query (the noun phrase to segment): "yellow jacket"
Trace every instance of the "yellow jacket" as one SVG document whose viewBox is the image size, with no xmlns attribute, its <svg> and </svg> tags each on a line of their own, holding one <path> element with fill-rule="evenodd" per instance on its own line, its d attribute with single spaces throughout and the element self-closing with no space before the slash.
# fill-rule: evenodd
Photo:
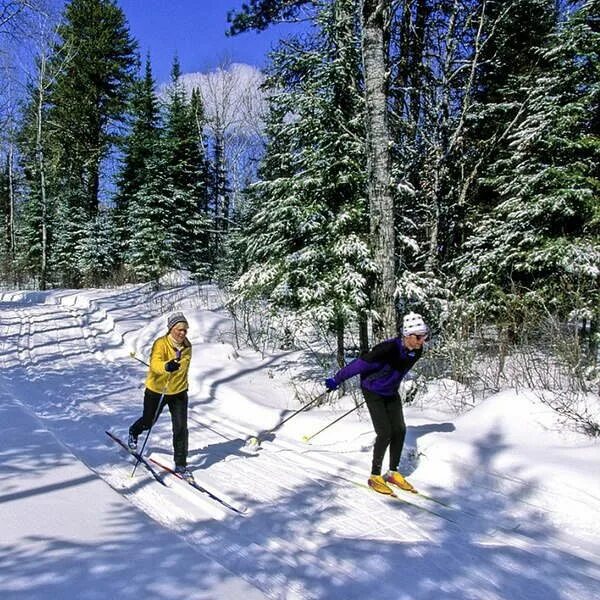
<svg viewBox="0 0 600 600">
<path fill-rule="evenodd" d="M 185 337 L 180 359 L 180 367 L 177 371 L 170 373 L 165 370 L 165 363 L 176 358 L 176 349 L 172 344 L 167 334 L 155 340 L 152 347 L 150 359 L 150 366 L 145 383 L 146 387 L 155 392 L 161 394 L 175 394 L 184 391 L 188 389 L 188 375 L 192 353 L 192 347 L 190 342 Z"/>
</svg>

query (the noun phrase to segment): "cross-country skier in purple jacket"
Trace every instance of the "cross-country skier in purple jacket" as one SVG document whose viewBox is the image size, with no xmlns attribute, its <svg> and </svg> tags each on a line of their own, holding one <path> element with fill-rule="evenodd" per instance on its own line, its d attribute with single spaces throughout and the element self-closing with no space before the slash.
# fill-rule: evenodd
<svg viewBox="0 0 600 600">
<path fill-rule="evenodd" d="M 404 444 L 406 429 L 402 405 L 398 390 L 401 382 L 408 372 L 421 356 L 424 343 L 428 335 L 428 329 L 421 316 L 415 313 L 409 313 L 404 317 L 401 336 L 379 343 L 368 352 L 339 370 L 333 377 L 326 380 L 325 385 L 330 390 L 336 390 L 342 382 L 356 375 L 360 375 L 360 385 L 372 420 L 376 435 L 373 453 L 371 475 L 367 483 L 376 491 L 385 494 L 393 494 L 388 482 L 405 490 L 414 491 L 413 487 L 398 471 L 402 449 Z M 383 459 L 389 445 L 389 470 L 381 476 Z"/>
</svg>

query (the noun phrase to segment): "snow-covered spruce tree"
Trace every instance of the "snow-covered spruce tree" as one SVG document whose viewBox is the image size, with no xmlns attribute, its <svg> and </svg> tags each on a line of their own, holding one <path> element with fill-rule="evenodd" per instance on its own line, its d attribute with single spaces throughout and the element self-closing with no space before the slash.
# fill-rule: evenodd
<svg viewBox="0 0 600 600">
<path fill-rule="evenodd" d="M 433 319 L 439 314 L 454 286 L 448 276 L 452 273 L 451 262 L 460 252 L 466 228 L 466 218 L 475 193 L 473 183 L 485 157 L 490 162 L 488 151 L 497 157 L 496 133 L 504 131 L 518 109 L 509 109 L 506 88 L 502 100 L 497 90 L 517 74 L 530 71 L 536 59 L 527 50 L 549 33 L 554 22 L 552 0 L 513 0 L 504 4 L 485 0 L 466 0 L 433 4 L 421 0 L 414 3 L 398 3 L 394 8 L 390 58 L 392 71 L 390 93 L 392 105 L 393 159 L 398 254 L 400 258 L 398 281 L 398 298 L 407 307 L 414 306 Z M 485 98 L 489 102 L 498 102 L 496 117 L 477 118 Z"/>
<path fill-rule="evenodd" d="M 434 324 L 449 293 L 444 277 L 444 269 L 456 225 L 454 221 L 456 200 L 452 169 L 462 150 L 452 146 L 453 135 L 460 139 L 462 107 L 466 104 L 470 91 L 468 74 L 476 59 L 473 40 L 473 25 L 481 19 L 479 1 L 449 2 L 432 3 L 420 0 L 413 3 L 396 3 L 393 11 L 390 46 L 390 124 L 392 136 L 392 173 L 396 231 L 397 263 L 397 303 L 400 311 L 417 310 L 426 316 L 429 323 Z"/>
<path fill-rule="evenodd" d="M 201 97 L 196 91 L 189 100 L 185 87 L 180 79 L 181 74 L 178 60 L 174 59 L 171 75 L 171 83 L 167 91 L 164 138 L 162 143 L 171 197 L 168 218 L 168 244 L 170 245 L 175 267 L 189 270 L 194 278 L 201 279 L 209 275 L 211 268 L 208 262 L 209 232 L 212 228 L 211 221 L 206 213 L 206 202 L 208 171 L 202 138 L 203 122 L 203 111 Z"/>
<path fill-rule="evenodd" d="M 599 210 L 600 172 L 600 123 L 599 112 L 600 90 L 600 33 L 597 20 L 600 4 L 599 0 L 589 0 L 576 10 L 539 53 L 544 66 L 531 84 L 526 78 L 524 94 L 529 97 L 525 115 L 508 139 L 510 154 L 493 164 L 495 175 L 485 182 L 498 196 L 499 201 L 477 225 L 459 263 L 462 288 L 465 294 L 484 303 L 490 317 L 502 314 L 509 305 L 514 316 L 515 307 L 535 300 L 565 319 L 575 307 L 580 310 L 579 316 L 598 321 L 600 302 L 598 280 L 600 272 Z"/>
<path fill-rule="evenodd" d="M 155 90 L 155 83 L 151 69 L 150 56 L 146 57 L 144 76 L 135 81 L 129 106 L 128 116 L 129 134 L 124 138 L 122 166 L 117 181 L 117 190 L 114 201 L 113 219 L 117 237 L 117 253 L 118 263 L 122 263 L 129 249 L 129 244 L 135 224 L 130 222 L 130 203 L 144 185 L 148 174 L 148 162 L 158 150 L 161 134 L 159 105 Z"/>
<path fill-rule="evenodd" d="M 473 107 L 468 135 L 483 142 L 478 148 L 480 152 L 485 150 L 483 141 L 491 139 L 503 131 L 508 123 L 515 117 L 522 103 L 521 87 L 515 84 L 522 78 L 539 71 L 539 56 L 531 50 L 542 46 L 548 35 L 555 31 L 558 17 L 555 0 L 513 0 L 509 3 L 486 2 L 484 28 L 480 51 L 480 60 L 477 65 L 475 74 L 477 86 L 473 92 Z"/>
<path fill-rule="evenodd" d="M 51 198 L 45 197 L 39 193 L 41 188 L 37 185 L 38 178 L 33 182 L 27 181 L 27 195 L 20 204 L 19 217 L 19 266 L 26 278 L 36 281 L 39 289 L 46 289 L 52 275 L 49 271 L 49 264 L 48 260 L 51 250 L 52 234 L 54 227 L 54 204 Z"/>
<path fill-rule="evenodd" d="M 308 38 L 288 40 L 273 53 L 267 79 L 270 109 L 267 119 L 268 147 L 259 173 L 260 179 L 249 191 L 251 204 L 238 252 L 247 259 L 241 266 L 241 275 L 235 286 L 238 300 L 259 296 L 268 298 L 273 305 L 291 308 L 315 319 L 332 329 L 343 332 L 344 325 L 368 309 L 368 285 L 374 269 L 368 246 L 368 208 L 365 191 L 365 136 L 363 118 L 364 103 L 360 91 L 359 47 L 357 41 L 355 3 L 350 0 L 329 3 L 316 18 L 316 32 Z"/>
<path fill-rule="evenodd" d="M 116 246 L 116 234 L 109 210 L 105 207 L 101 206 L 96 216 L 86 224 L 84 237 L 79 241 L 76 251 L 78 270 L 81 274 L 83 286 L 100 286 L 109 281 L 114 272 L 117 261 Z"/>
<path fill-rule="evenodd" d="M 532 87 L 525 82 L 532 82 L 545 68 L 540 54 L 534 50 L 543 46 L 549 35 L 556 31 L 558 16 L 555 0 L 515 0 L 507 4 L 488 2 L 486 6 L 484 35 L 480 44 L 480 58 L 475 73 L 475 83 L 464 134 L 464 158 L 461 165 L 463 173 L 460 183 L 458 197 L 463 208 L 459 229 L 461 233 L 457 250 L 450 258 L 459 257 L 461 244 L 470 234 L 473 224 L 477 224 L 499 201 L 496 191 L 487 185 L 486 178 L 492 165 L 502 158 L 509 157 L 512 153 L 509 139 L 517 125 L 522 121 Z"/>
<path fill-rule="evenodd" d="M 168 163 L 160 146 L 150 158 L 145 161 L 144 177 L 137 190 L 129 200 L 127 210 L 130 237 L 125 255 L 125 263 L 138 279 L 144 281 L 152 280 L 156 281 L 168 268 L 172 268 L 175 264 L 169 229 L 171 225 L 170 218 L 172 207 L 172 196 L 168 171 Z"/>
<path fill-rule="evenodd" d="M 79 287 L 82 282 L 82 275 L 79 269 L 77 250 L 79 241 L 85 239 L 88 230 L 89 216 L 83 207 L 85 199 L 71 193 L 78 188 L 71 188 L 58 195 L 53 210 L 50 245 L 52 250 L 48 258 L 48 286 L 73 287 Z"/>
</svg>

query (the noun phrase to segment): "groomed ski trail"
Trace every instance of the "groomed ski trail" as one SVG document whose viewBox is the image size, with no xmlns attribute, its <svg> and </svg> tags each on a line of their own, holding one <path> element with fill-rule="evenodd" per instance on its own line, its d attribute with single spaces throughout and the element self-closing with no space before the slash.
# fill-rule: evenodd
<svg viewBox="0 0 600 600">
<path fill-rule="evenodd" d="M 393 504 L 373 492 L 331 482 L 339 468 L 349 468 L 332 453 L 286 440 L 283 430 L 254 457 L 241 449 L 246 438 L 255 433 L 242 425 L 228 422 L 193 395 L 190 404 L 190 466 L 215 486 L 253 511 L 251 519 L 219 519 L 176 489 L 162 489 L 150 476 L 139 474 L 131 481 L 129 466 L 104 439 L 104 429 L 113 428 L 123 433 L 140 411 L 143 371 L 125 356 L 116 359 L 112 351 L 119 343 L 118 332 L 61 305 L 24 305 L 9 303 L 3 306 L 2 337 L 17 343 L 3 344 L 1 357 L 4 383 L 85 464 L 158 522 L 176 531 L 233 572 L 250 581 L 270 597 L 279 599 L 284 588 L 290 598 L 324 598 L 318 590 L 335 584 L 342 599 L 367 598 L 376 580 L 379 598 L 397 598 L 397 582 L 375 577 L 380 568 L 392 573 L 403 572 L 403 587 L 421 590 L 420 599 L 450 600 L 459 597 L 463 577 L 476 578 L 481 593 L 474 597 L 491 600 L 523 597 L 517 573 L 532 561 L 527 537 L 519 538 L 519 545 L 490 534 L 486 523 L 459 537 L 452 525 L 422 511 Z M 542 568 L 561 569 L 566 589 L 581 594 L 581 590 L 599 585 L 598 563 L 560 548 L 544 550 L 538 557 Z M 150 439 L 148 451 L 170 452 L 170 422 L 166 415 L 160 419 Z M 436 585 L 430 590 L 421 588 L 423 572 Z M 365 476 L 358 467 L 351 468 L 351 477 Z M 134 314 L 136 307 L 125 304 L 122 309 Z M 228 394 L 224 385 L 218 394 Z M 379 556 L 377 566 L 370 558 Z M 482 547 L 488 560 L 482 561 Z"/>
</svg>

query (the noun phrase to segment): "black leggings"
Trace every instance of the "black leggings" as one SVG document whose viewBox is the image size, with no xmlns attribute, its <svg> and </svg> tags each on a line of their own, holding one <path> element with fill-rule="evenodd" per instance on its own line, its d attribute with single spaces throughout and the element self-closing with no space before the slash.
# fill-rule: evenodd
<svg viewBox="0 0 600 600">
<path fill-rule="evenodd" d="M 187 462 L 188 444 L 187 412 L 188 406 L 188 392 L 184 391 L 176 394 L 163 395 L 146 388 L 144 395 L 144 402 L 143 415 L 130 427 L 129 432 L 137 437 L 144 431 L 151 428 L 160 415 L 165 405 L 168 405 L 172 423 L 173 439 L 174 461 L 176 466 L 186 466 Z"/>
<path fill-rule="evenodd" d="M 398 394 L 392 397 L 383 397 L 368 390 L 362 389 L 375 431 L 376 436 L 373 453 L 371 474 L 376 475 L 381 475 L 383 459 L 389 445 L 389 460 L 390 470 L 397 470 L 400 460 L 406 433 L 406 427 L 401 400 Z"/>
</svg>

